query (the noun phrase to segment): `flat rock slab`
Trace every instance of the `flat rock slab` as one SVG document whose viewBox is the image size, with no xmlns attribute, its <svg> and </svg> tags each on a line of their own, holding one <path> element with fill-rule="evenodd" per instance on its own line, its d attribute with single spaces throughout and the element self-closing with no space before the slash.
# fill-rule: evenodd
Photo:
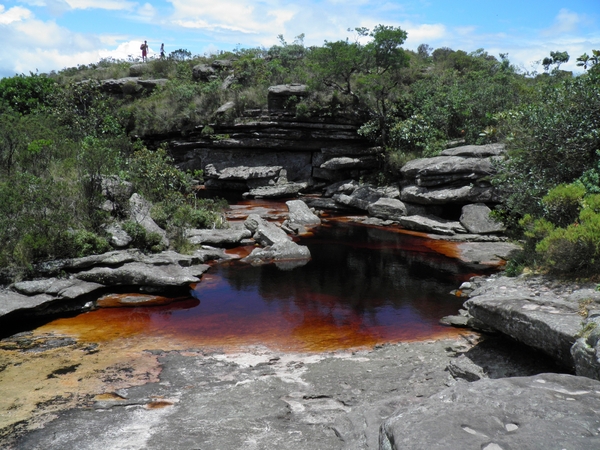
<svg viewBox="0 0 600 450">
<path fill-rule="evenodd" d="M 508 260 L 516 252 L 522 249 L 519 245 L 508 242 L 489 241 L 491 242 L 460 242 L 456 244 L 459 252 L 458 257 L 461 261 L 471 264 L 476 264 L 482 267 L 489 266 L 496 266 Z"/>
<path fill-rule="evenodd" d="M 478 287 L 471 293 L 471 297 L 464 305 L 473 317 L 487 326 L 551 356 L 562 365 L 569 368 L 575 367 L 570 350 L 582 329 L 583 316 L 580 314 L 582 297 L 578 294 L 579 290 L 570 291 L 557 282 L 555 287 L 549 282 L 537 277 L 527 278 L 492 277 L 486 280 L 474 282 Z M 590 297 L 592 304 L 594 299 Z"/>
<path fill-rule="evenodd" d="M 473 203 L 495 201 L 494 188 L 484 186 L 482 187 L 469 185 L 460 187 L 430 188 L 419 186 L 407 186 L 403 188 L 400 194 L 400 200 L 407 202 L 425 205 L 441 205 L 455 203 L 464 203 L 468 202 Z"/>
<path fill-rule="evenodd" d="M 467 230 L 457 221 L 452 221 L 430 216 L 403 216 L 395 218 L 401 226 L 407 229 L 411 230 L 444 235 L 452 235 L 458 233 L 466 233 Z"/>
<path fill-rule="evenodd" d="M 186 231 L 186 237 L 191 244 L 203 244 L 221 246 L 227 246 L 239 244 L 243 240 L 251 237 L 252 233 L 246 229 L 236 229 L 232 228 L 230 229 L 214 229 L 210 230 L 204 229 L 194 229 Z"/>
<path fill-rule="evenodd" d="M 531 377 L 521 377 L 502 379 L 485 379 L 471 383 L 462 382 L 429 398 L 422 404 L 399 409 L 392 418 L 387 419 L 381 429 L 379 449 L 384 450 L 408 449 L 415 450 L 451 450 L 474 449 L 491 450 L 586 449 L 600 448 L 600 382 L 583 377 L 560 374 L 542 374 Z"/>
</svg>

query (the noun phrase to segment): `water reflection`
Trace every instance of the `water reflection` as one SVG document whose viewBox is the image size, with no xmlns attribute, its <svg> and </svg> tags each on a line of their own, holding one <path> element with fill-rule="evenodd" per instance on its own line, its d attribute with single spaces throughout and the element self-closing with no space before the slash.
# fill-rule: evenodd
<svg viewBox="0 0 600 450">
<path fill-rule="evenodd" d="M 379 229 L 340 223 L 322 227 L 300 242 L 310 248 L 313 257 L 306 265 L 290 270 L 280 270 L 275 265 L 253 266 L 236 261 L 215 265 L 192 292 L 193 299 L 161 306 L 118 309 L 102 309 L 70 319 L 63 319 L 48 326 L 78 329 L 78 334 L 91 340 L 144 334 L 184 341 L 192 345 L 226 345 L 265 344 L 275 348 L 305 350 L 329 350 L 375 344 L 380 342 L 425 339 L 457 332 L 438 324 L 442 316 L 456 313 L 463 301 L 448 294 L 469 274 L 466 268 L 454 260 L 440 255 L 428 248 L 423 239 Z"/>
</svg>

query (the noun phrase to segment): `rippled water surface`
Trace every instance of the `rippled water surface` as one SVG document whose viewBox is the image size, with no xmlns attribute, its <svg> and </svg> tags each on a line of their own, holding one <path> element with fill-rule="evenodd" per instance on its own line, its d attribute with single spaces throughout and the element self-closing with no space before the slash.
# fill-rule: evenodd
<svg viewBox="0 0 600 450">
<path fill-rule="evenodd" d="M 144 335 L 184 342 L 192 346 L 234 346 L 263 344 L 274 348 L 306 351 L 331 350 L 394 341 L 417 340 L 457 334 L 456 330 L 438 324 L 440 317 L 458 312 L 463 300 L 448 294 L 473 273 L 455 261 L 431 250 L 431 240 L 377 228 L 334 222 L 318 229 L 312 236 L 302 239 L 300 243 L 310 248 L 313 260 L 297 268 L 286 264 L 253 266 L 237 261 L 214 265 L 195 288 L 189 298 L 164 306 L 101 309 L 67 319 L 60 319 L 49 324 L 45 328 L 77 335 L 82 339 L 94 341 Z"/>
</svg>

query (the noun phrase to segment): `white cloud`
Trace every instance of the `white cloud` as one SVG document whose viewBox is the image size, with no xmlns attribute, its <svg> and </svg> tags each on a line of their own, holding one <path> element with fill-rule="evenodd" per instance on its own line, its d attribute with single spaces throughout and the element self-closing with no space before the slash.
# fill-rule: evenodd
<svg viewBox="0 0 600 450">
<path fill-rule="evenodd" d="M 148 21 L 153 20 L 156 16 L 157 14 L 156 10 L 153 5 L 149 3 L 145 3 L 145 4 L 138 8 L 137 11 L 137 17 L 140 17 Z"/>
<path fill-rule="evenodd" d="M 19 22 L 33 17 L 33 13 L 29 10 L 25 8 L 17 6 L 13 7 L 6 11 L 4 5 L 0 5 L 0 24 L 6 25 L 15 22 Z"/>
<path fill-rule="evenodd" d="M 267 33 L 273 37 L 285 32 L 285 28 L 298 12 L 298 7 L 294 5 L 272 0 L 268 0 L 249 2 L 245 0 L 171 0 L 174 10 L 171 19 L 172 23 L 187 28 L 204 29 L 217 32 L 237 32 L 247 34 L 262 35 Z"/>
<path fill-rule="evenodd" d="M 569 33 L 576 30 L 580 24 L 586 21 L 584 17 L 578 14 L 564 8 L 559 11 L 557 16 L 553 25 L 548 29 L 543 31 L 544 36 L 551 36 L 559 34 Z"/>
<path fill-rule="evenodd" d="M 94 9 L 117 10 L 133 10 L 137 4 L 130 2 L 115 0 L 66 0 L 66 3 L 73 9 Z"/>
<path fill-rule="evenodd" d="M 406 46 L 417 46 L 423 43 L 429 43 L 437 41 L 444 38 L 447 34 L 447 30 L 445 26 L 441 24 L 419 24 L 405 23 L 400 27 L 407 32 Z"/>
</svg>

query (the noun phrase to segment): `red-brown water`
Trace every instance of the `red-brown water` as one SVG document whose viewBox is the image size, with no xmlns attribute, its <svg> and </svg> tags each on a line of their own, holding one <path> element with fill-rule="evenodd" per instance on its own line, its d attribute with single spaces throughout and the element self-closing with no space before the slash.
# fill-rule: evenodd
<svg viewBox="0 0 600 450">
<path fill-rule="evenodd" d="M 456 313 L 464 301 L 448 293 L 473 274 L 457 261 L 435 251 L 430 240 L 418 236 L 339 222 L 334 222 L 317 229 L 310 237 L 301 239 L 300 243 L 310 248 L 313 259 L 303 266 L 293 268 L 274 265 L 252 266 L 237 261 L 214 265 L 190 293 L 189 298 L 166 304 L 161 298 L 152 307 L 104 308 L 71 318 L 57 320 L 45 326 L 45 330 L 75 334 L 81 339 L 95 342 L 130 337 L 153 336 L 162 341 L 180 342 L 190 348 L 207 346 L 229 348 L 251 345 L 265 345 L 275 349 L 301 351 L 322 351 L 367 346 L 385 342 L 407 341 L 456 336 L 460 331 L 439 324 L 439 318 Z M 248 249 L 238 249 L 242 254 Z"/>
</svg>

